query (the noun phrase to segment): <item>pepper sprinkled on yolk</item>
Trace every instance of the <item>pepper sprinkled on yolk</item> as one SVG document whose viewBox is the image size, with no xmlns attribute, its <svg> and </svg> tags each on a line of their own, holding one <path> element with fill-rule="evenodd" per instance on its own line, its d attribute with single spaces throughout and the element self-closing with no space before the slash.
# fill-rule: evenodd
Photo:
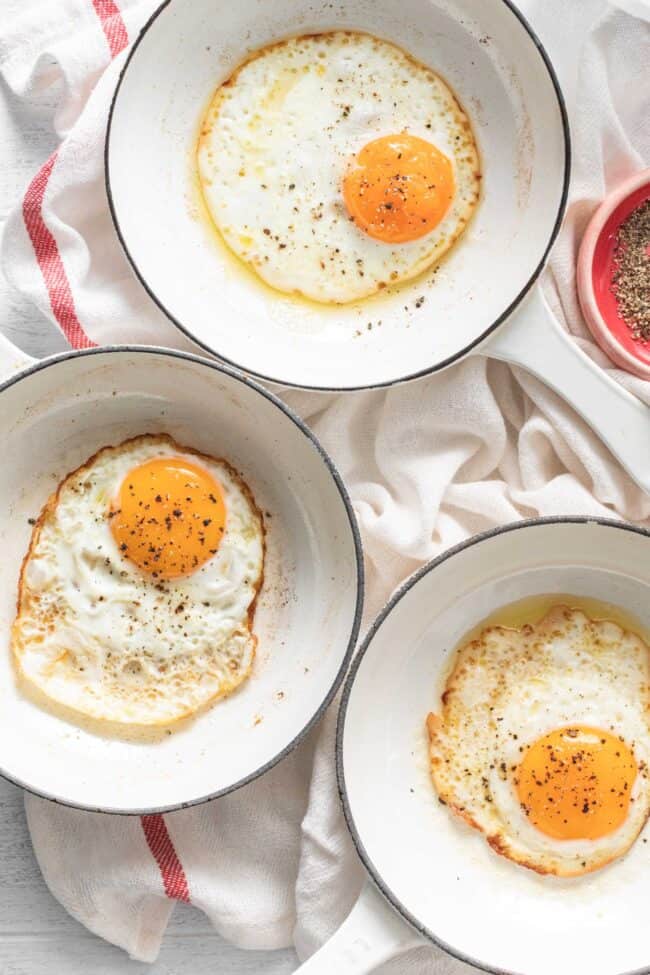
<svg viewBox="0 0 650 975">
<path fill-rule="evenodd" d="M 455 186 L 452 164 L 449 158 L 429 142 L 406 133 L 378 138 L 368 143 L 359 152 L 343 183 L 343 195 L 347 209 L 355 224 L 372 238 L 391 244 L 412 241 L 424 236 L 434 229 L 444 217 L 454 196 Z"/>
<path fill-rule="evenodd" d="M 627 816 L 633 786 L 637 773 L 637 766 L 633 753 L 618 737 L 597 728 L 573 725 L 556 730 L 539 739 L 528 748 L 516 773 L 515 783 L 519 801 L 530 821 L 546 835 L 562 840 L 598 839 L 613 832 L 622 825 Z"/>
<path fill-rule="evenodd" d="M 226 511 L 221 487 L 208 471 L 184 459 L 164 457 L 148 461 L 130 471 L 122 483 L 118 497 L 110 512 L 111 530 L 122 554 L 136 564 L 142 571 L 162 580 L 170 579 L 191 573 L 216 554 L 224 531 Z"/>
</svg>

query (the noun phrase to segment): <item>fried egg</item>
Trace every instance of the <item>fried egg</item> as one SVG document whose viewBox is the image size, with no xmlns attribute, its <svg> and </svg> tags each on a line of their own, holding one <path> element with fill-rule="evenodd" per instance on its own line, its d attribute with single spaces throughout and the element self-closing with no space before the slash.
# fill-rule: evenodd
<svg viewBox="0 0 650 975">
<path fill-rule="evenodd" d="M 273 288 L 326 303 L 347 303 L 373 294 L 387 285 L 413 278 L 438 260 L 463 232 L 478 202 L 481 176 L 478 154 L 470 122 L 452 91 L 436 73 L 390 43 L 360 32 L 336 32 L 288 39 L 257 52 L 218 88 L 202 121 L 197 152 L 198 176 L 210 218 L 231 250 Z"/>
<path fill-rule="evenodd" d="M 514 629 L 493 625 L 458 649 L 442 698 L 439 713 L 427 716 L 432 779 L 441 802 L 481 833 L 496 852 L 543 875 L 574 876 L 597 870 L 626 852 L 641 832 L 650 812 L 648 765 L 650 758 L 649 694 L 650 650 L 639 636 L 608 620 L 592 620 L 579 610 L 557 605 L 537 624 Z"/>
<path fill-rule="evenodd" d="M 66 477 L 45 506 L 35 526 L 20 576 L 17 615 L 12 632 L 12 653 L 21 679 L 51 700 L 92 718 L 133 725 L 165 724 L 187 716 L 232 691 L 251 673 L 257 639 L 252 631 L 256 598 L 262 583 L 264 556 L 264 525 L 249 488 L 228 463 L 181 446 L 166 436 L 146 435 L 103 449 Z"/>
</svg>

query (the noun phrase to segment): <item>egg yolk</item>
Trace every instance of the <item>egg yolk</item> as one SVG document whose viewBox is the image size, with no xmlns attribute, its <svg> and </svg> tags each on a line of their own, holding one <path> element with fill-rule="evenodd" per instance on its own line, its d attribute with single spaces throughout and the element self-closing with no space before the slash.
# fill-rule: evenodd
<svg viewBox="0 0 650 975">
<path fill-rule="evenodd" d="M 594 840 L 612 833 L 625 821 L 638 768 L 633 753 L 619 738 L 595 727 L 572 726 L 555 730 L 534 742 L 527 750 L 516 772 L 515 783 L 519 801 L 530 821 L 544 834 L 560 840 Z"/>
<path fill-rule="evenodd" d="M 378 138 L 368 143 L 360 151 L 344 179 L 343 194 L 347 209 L 355 224 L 372 238 L 391 244 L 413 241 L 426 235 L 438 225 L 445 215 L 454 196 L 455 186 L 453 168 L 450 159 L 429 142 L 406 133 Z"/>
<path fill-rule="evenodd" d="M 156 578 L 167 580 L 191 573 L 216 554 L 224 531 L 226 511 L 221 487 L 208 471 L 184 459 L 165 457 L 150 460 L 131 470 L 122 483 L 116 500 L 109 513 L 112 534 L 122 554 L 145 572 Z"/>
</svg>

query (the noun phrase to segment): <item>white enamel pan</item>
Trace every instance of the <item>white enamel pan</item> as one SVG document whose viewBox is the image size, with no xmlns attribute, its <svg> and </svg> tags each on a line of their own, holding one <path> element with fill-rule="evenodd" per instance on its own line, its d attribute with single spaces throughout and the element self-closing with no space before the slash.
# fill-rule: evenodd
<svg viewBox="0 0 650 975">
<path fill-rule="evenodd" d="M 112 348 L 65 354 L 35 364 L 1 340 L 0 361 L 5 382 L 0 388 L 0 441 L 4 447 L 0 483 L 0 773 L 22 787 L 56 801 L 101 812 L 140 813 L 179 808 L 230 792 L 270 768 L 294 747 L 328 704 L 343 676 L 358 630 L 362 600 L 362 565 L 359 538 L 349 500 L 333 464 L 306 427 L 278 399 L 240 375 L 210 360 L 162 349 Z M 75 721 L 37 705 L 16 685 L 9 649 L 9 631 L 15 612 L 18 572 L 30 538 L 30 523 L 62 478 L 103 446 L 146 432 L 167 432 L 182 443 L 231 461 L 242 473 L 265 514 L 267 545 L 265 576 L 254 625 L 259 641 L 253 673 L 241 689 L 170 734 L 106 734 L 105 725 Z"/>
<path fill-rule="evenodd" d="M 115 225 L 127 255 L 142 284 L 171 320 L 198 345 L 264 380 L 313 389 L 345 390 L 382 386 L 433 373 L 473 352 L 520 364 L 560 393 L 592 426 L 643 488 L 650 490 L 650 410 L 606 377 L 559 327 L 535 284 L 559 229 L 566 204 L 570 166 L 569 130 L 562 95 L 549 58 L 532 30 L 510 0 L 242 0 L 168 0 L 158 8 L 136 42 L 120 78 L 111 109 L 106 144 L 107 190 Z M 443 260 L 433 281 L 430 274 L 378 300 L 331 308 L 298 302 L 262 286 L 227 253 L 202 211 L 193 172 L 194 147 L 201 115 L 215 87 L 252 51 L 285 36 L 340 28 L 359 29 L 392 40 L 448 79 L 473 121 L 485 171 L 483 199 L 463 241 Z"/>
<path fill-rule="evenodd" d="M 428 711 L 438 709 L 452 650 L 466 632 L 503 605 L 537 594 L 567 593 L 613 603 L 650 627 L 650 534 L 622 523 L 574 517 L 520 523 L 481 535 L 445 553 L 411 578 L 382 612 L 356 656 L 343 693 L 337 740 L 339 786 L 350 831 L 370 878 L 357 904 L 335 936 L 300 969 L 301 975 L 363 975 L 406 948 L 432 942 L 462 960 L 490 972 L 531 975 L 617 975 L 650 971 L 650 942 L 647 919 L 650 896 L 650 830 L 647 826 L 626 856 L 599 872 L 569 880 L 540 876 L 496 855 L 478 832 L 452 818 L 447 808 L 438 803 L 429 775 L 424 724 Z"/>
</svg>

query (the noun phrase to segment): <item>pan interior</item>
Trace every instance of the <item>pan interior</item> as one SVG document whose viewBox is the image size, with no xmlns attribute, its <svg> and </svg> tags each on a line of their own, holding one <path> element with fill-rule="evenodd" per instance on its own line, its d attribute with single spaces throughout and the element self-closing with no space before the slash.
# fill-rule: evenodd
<svg viewBox="0 0 650 975">
<path fill-rule="evenodd" d="M 325 459 L 304 431 L 270 399 L 243 381 L 204 362 L 168 353 L 113 351 L 68 358 L 49 365 L 3 391 L 0 427 L 5 451 L 0 491 L 3 516 L 0 535 L 3 553 L 0 611 L 0 771 L 32 790 L 75 805 L 123 812 L 175 806 L 228 790 L 277 758 L 305 728 L 337 681 L 356 622 L 358 587 L 355 541 L 346 506 Z M 267 530 L 266 574 L 254 625 L 260 641 L 252 675 L 236 693 L 189 721 L 157 734 L 126 734 L 105 724 L 68 719 L 57 710 L 38 706 L 16 686 L 9 650 L 9 630 L 15 611 L 17 575 L 31 532 L 29 523 L 64 476 L 102 447 L 145 432 L 172 434 L 180 443 L 228 460 L 241 472 L 265 514 Z"/>
<path fill-rule="evenodd" d="M 215 7 L 213 0 L 171 1 L 154 20 L 135 49 L 116 94 L 107 143 L 107 176 L 115 222 L 137 274 L 169 315 L 205 348 L 257 375 L 301 386 L 348 388 L 388 383 L 434 369 L 474 345 L 530 283 L 550 243 L 561 207 L 566 176 L 567 150 L 558 93 L 537 45 L 505 0 L 403 0 L 339 0 L 319 6 L 306 0 L 258 0 Z M 482 159 L 483 196 L 469 229 L 437 268 L 394 292 L 350 305 L 330 307 L 284 296 L 263 285 L 225 250 L 201 207 L 194 172 L 194 151 L 200 118 L 216 86 L 227 78 L 249 53 L 282 37 L 342 28 L 362 30 L 394 42 L 447 79 L 471 118 Z"/>
<path fill-rule="evenodd" d="M 468 630 L 505 604 L 540 593 L 572 593 L 615 604 L 639 619 L 646 628 L 650 622 L 649 537 L 602 524 L 538 524 L 491 536 L 458 552 L 419 580 L 394 607 L 375 633 L 353 681 L 344 721 L 341 757 L 350 821 L 366 863 L 386 893 L 415 923 L 453 952 L 489 969 L 536 975 L 557 971 L 610 975 L 646 968 L 650 960 L 644 919 L 650 890 L 650 833 L 647 827 L 625 857 L 590 875 L 569 879 L 541 877 L 500 857 L 489 848 L 482 835 L 454 819 L 438 801 L 430 780 L 424 717 L 438 706 L 453 647 Z"/>
</svg>

